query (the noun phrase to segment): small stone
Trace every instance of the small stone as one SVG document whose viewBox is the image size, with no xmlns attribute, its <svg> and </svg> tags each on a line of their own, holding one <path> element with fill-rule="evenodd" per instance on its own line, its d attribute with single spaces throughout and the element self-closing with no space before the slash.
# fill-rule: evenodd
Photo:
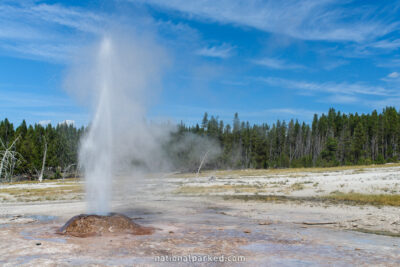
<svg viewBox="0 0 400 267">
<path fill-rule="evenodd" d="M 36 245 L 39 246 L 42 244 L 39 242 L 37 242 Z"/>
<path fill-rule="evenodd" d="M 242 232 L 246 233 L 251 233 L 251 230 L 247 229 Z"/>
<path fill-rule="evenodd" d="M 173 231 L 169 231 L 169 234 L 173 234 L 174 232 Z"/>
</svg>

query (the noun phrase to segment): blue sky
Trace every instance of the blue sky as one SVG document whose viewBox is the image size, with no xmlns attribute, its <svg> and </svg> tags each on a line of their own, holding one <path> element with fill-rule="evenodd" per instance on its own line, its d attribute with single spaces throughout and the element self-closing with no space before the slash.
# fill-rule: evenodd
<svg viewBox="0 0 400 267">
<path fill-rule="evenodd" d="M 368 113 L 375 109 L 380 110 L 388 105 L 399 108 L 400 98 L 400 1 L 354 1 L 308 0 L 302 1 L 216 0 L 175 0 L 43 1 L 16 1 L 2 0 L 0 4 L 0 115 L 18 124 L 24 119 L 31 123 L 42 122 L 57 123 L 66 120 L 74 120 L 77 125 L 85 125 L 90 120 L 87 109 L 79 105 L 63 88 L 64 75 L 75 51 L 97 40 L 110 25 L 120 24 L 154 36 L 157 42 L 165 48 L 172 62 L 163 79 L 163 91 L 150 108 L 148 116 L 152 119 L 167 119 L 192 123 L 200 121 L 205 111 L 231 122 L 234 112 L 238 112 L 241 119 L 256 123 L 294 118 L 310 121 L 314 113 L 326 112 L 331 107 L 346 112 Z"/>
</svg>

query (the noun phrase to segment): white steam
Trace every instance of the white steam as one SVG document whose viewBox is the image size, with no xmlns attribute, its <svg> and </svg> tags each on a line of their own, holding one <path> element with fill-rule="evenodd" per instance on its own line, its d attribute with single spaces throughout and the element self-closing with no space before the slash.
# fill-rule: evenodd
<svg viewBox="0 0 400 267">
<path fill-rule="evenodd" d="M 169 151 L 171 155 L 169 159 L 171 165 L 172 164 L 174 169 L 184 172 L 190 171 L 191 172 L 198 172 L 200 165 L 203 167 L 208 164 L 212 164 L 221 154 L 221 150 L 220 146 L 217 141 L 213 139 L 206 136 L 198 135 L 190 133 L 183 133 L 175 143 L 170 147 Z"/>
<path fill-rule="evenodd" d="M 79 165 L 84 174 L 88 209 L 87 212 L 104 215 L 110 212 L 110 204 L 113 197 L 113 183 L 119 191 L 117 195 L 137 193 L 145 173 L 169 170 L 192 171 L 198 171 L 200 165 L 204 167 L 215 168 L 215 160 L 220 153 L 220 148 L 216 141 L 205 136 L 175 132 L 176 126 L 169 124 L 151 124 L 146 122 L 146 113 L 150 103 L 154 102 L 160 88 L 163 71 L 168 64 L 168 58 L 163 48 L 150 38 L 136 35 L 126 31 L 122 32 L 113 31 L 93 45 L 82 50 L 77 56 L 70 68 L 65 83 L 66 89 L 71 93 L 83 104 L 90 108 L 92 113 L 91 122 L 81 141 L 79 156 Z M 117 183 L 112 182 L 118 177 Z"/>
<path fill-rule="evenodd" d="M 89 213 L 106 214 L 110 212 L 110 201 L 112 197 L 112 179 L 119 172 L 135 165 L 146 166 L 160 162 L 157 158 L 161 143 L 166 136 L 164 132 L 145 122 L 146 111 L 151 99 L 155 97 L 160 86 L 160 78 L 167 62 L 164 50 L 149 38 L 143 38 L 127 37 L 128 33 L 120 34 L 113 33 L 106 36 L 98 43 L 82 51 L 71 68 L 66 80 L 67 90 L 71 92 L 90 107 L 93 113 L 91 123 L 87 132 L 81 142 L 79 157 L 79 163 L 84 173 L 86 181 L 86 194 Z"/>
</svg>

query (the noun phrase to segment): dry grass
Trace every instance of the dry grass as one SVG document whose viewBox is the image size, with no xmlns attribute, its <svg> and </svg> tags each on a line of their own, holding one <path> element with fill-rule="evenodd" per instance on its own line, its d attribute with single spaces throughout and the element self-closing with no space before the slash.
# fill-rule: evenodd
<svg viewBox="0 0 400 267">
<path fill-rule="evenodd" d="M 199 175 L 203 177 L 206 176 L 227 177 L 232 176 L 232 177 L 253 176 L 266 176 L 280 174 L 285 175 L 285 174 L 292 178 L 303 177 L 302 173 L 311 173 L 334 172 L 348 170 L 354 170 L 353 173 L 363 173 L 369 169 L 378 168 L 399 167 L 400 163 L 392 163 L 394 164 L 374 165 L 369 165 L 347 166 L 329 167 L 321 168 L 323 167 L 307 168 L 297 168 L 275 169 L 253 169 L 231 170 L 226 170 L 204 171 Z M 169 177 L 184 178 L 189 178 L 196 177 L 196 173 L 182 173 L 178 174 L 173 174 Z"/>
<path fill-rule="evenodd" d="M 271 202 L 281 203 L 289 201 L 295 201 L 300 202 L 303 200 L 300 198 L 288 197 L 284 196 L 274 195 L 228 195 L 223 197 L 224 200 L 235 200 L 252 201 Z"/>
<path fill-rule="evenodd" d="M 257 185 L 214 185 L 210 186 L 183 186 L 176 190 L 175 193 L 180 194 L 203 194 L 218 193 L 222 193 L 226 192 L 233 191 L 236 193 L 254 193 L 258 192 L 263 189 L 262 188 L 261 186 Z"/>
<path fill-rule="evenodd" d="M 303 183 L 295 183 L 291 185 L 290 188 L 291 191 L 296 191 L 303 190 L 305 187 Z"/>
<path fill-rule="evenodd" d="M 75 183 L 81 180 L 79 179 L 81 178 L 66 178 L 64 179 L 54 179 L 50 180 L 46 179 L 41 183 L 50 183 L 60 184 L 62 185 L 66 183 Z M 25 180 L 23 181 L 5 182 L 0 183 L 0 185 L 11 185 L 28 184 L 40 184 L 40 182 L 37 180 Z"/>
<path fill-rule="evenodd" d="M 12 200 L 21 201 L 40 201 L 63 200 L 80 199 L 83 195 L 84 190 L 82 185 L 77 184 L 71 185 L 55 187 L 37 188 L 6 188 L 0 189 L 0 194 L 2 197 L 3 201 L 8 201 Z"/>
<path fill-rule="evenodd" d="M 395 237 L 400 237 L 400 235 L 399 233 L 395 233 L 390 231 L 378 230 L 373 230 L 362 228 L 355 228 L 357 229 L 352 229 L 352 231 L 355 231 L 364 233 L 380 235 Z"/>
<path fill-rule="evenodd" d="M 385 194 L 372 194 L 350 193 L 342 193 L 338 192 L 340 193 L 336 193 L 323 197 L 326 199 L 332 201 L 337 201 L 341 203 L 357 204 L 362 205 L 366 205 L 387 206 L 400 206 L 400 195 L 396 194 L 397 195 Z"/>
<path fill-rule="evenodd" d="M 342 193 L 338 192 L 327 196 L 317 197 L 298 197 L 286 196 L 264 195 L 233 195 L 225 196 L 224 199 L 229 200 L 238 200 L 251 201 L 274 202 L 285 202 L 289 201 L 300 202 L 310 202 L 325 203 L 335 205 L 339 204 L 352 205 L 362 205 L 385 206 L 400 206 L 400 195 L 391 195 L 387 194 L 375 195 L 371 194 L 349 193 Z"/>
</svg>

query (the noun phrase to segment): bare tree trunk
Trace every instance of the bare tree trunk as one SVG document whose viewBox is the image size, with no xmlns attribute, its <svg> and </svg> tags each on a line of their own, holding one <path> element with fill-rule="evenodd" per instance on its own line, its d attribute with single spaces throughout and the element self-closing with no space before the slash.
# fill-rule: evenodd
<svg viewBox="0 0 400 267">
<path fill-rule="evenodd" d="M 6 158 L 8 150 L 8 149 L 5 145 L 1 139 L 0 138 L 0 142 L 2 146 L 3 146 L 5 150 L 1 161 L 0 168 L 0 180 L 1 178 L 2 173 L 4 166 L 4 165 Z"/>
<path fill-rule="evenodd" d="M 197 177 L 199 175 L 201 168 L 204 163 L 205 160 L 209 152 L 208 150 L 203 157 L 200 164 L 197 172 Z"/>
<path fill-rule="evenodd" d="M 4 162 L 6 158 L 7 151 L 6 151 L 3 156 L 2 161 L 1 159 L 0 170 L 0 178 L 1 180 L 2 171 L 4 166 Z"/>
<path fill-rule="evenodd" d="M 64 170 L 62 174 L 62 178 L 64 181 L 66 174 L 66 172 L 73 166 L 77 164 L 71 164 L 67 166 Z"/>
<path fill-rule="evenodd" d="M 45 146 L 43 157 L 42 166 L 41 171 L 39 177 L 39 182 L 42 182 L 43 178 L 44 171 L 45 167 L 45 163 L 47 154 L 47 142 L 45 137 L 42 138 L 44 138 Z"/>
<path fill-rule="evenodd" d="M 15 158 L 15 151 L 11 151 L 11 150 L 19 139 L 20 138 L 20 134 L 12 143 L 8 148 L 6 146 L 0 138 L 0 141 L 1 145 L 5 148 L 2 159 L 0 165 L 0 179 L 2 174 L 4 168 L 4 164 L 8 165 L 9 161 L 10 160 L 14 160 Z M 12 164 L 12 168 L 14 168 L 14 164 Z M 7 158 L 10 157 L 10 159 Z M 7 177 L 7 172 L 6 175 Z M 12 163 L 11 161 L 10 163 Z M 5 178 L 7 178 L 6 176 Z M 12 171 L 11 172 L 12 174 Z"/>
<path fill-rule="evenodd" d="M 311 131 L 309 131 L 307 135 L 306 143 L 306 147 L 305 152 L 304 154 L 308 155 L 312 155 L 311 146 L 312 143 L 311 138 Z"/>
</svg>

